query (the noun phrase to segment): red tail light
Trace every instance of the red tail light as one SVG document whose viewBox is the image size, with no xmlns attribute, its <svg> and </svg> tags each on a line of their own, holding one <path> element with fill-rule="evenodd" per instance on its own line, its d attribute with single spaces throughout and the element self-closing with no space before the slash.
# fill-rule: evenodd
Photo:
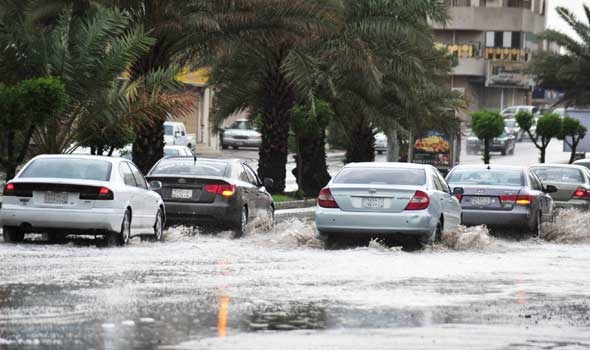
<svg viewBox="0 0 590 350">
<path fill-rule="evenodd" d="M 583 188 L 577 188 L 572 197 L 574 199 L 579 199 L 590 200 L 590 190 L 587 190 Z"/>
<path fill-rule="evenodd" d="M 15 187 L 13 183 L 9 183 L 5 185 L 3 192 L 3 196 L 15 196 Z"/>
<path fill-rule="evenodd" d="M 327 208 L 340 208 L 332 195 L 332 194 L 329 188 L 325 188 L 320 191 L 318 198 L 318 204 L 320 207 Z"/>
<path fill-rule="evenodd" d="M 504 204 L 512 204 L 525 205 L 529 205 L 533 202 L 533 197 L 529 195 L 502 195 L 504 196 L 500 196 L 500 201 Z"/>
<path fill-rule="evenodd" d="M 428 194 L 422 191 L 416 191 L 413 197 L 407 205 L 405 209 L 406 210 L 422 210 L 428 208 L 430 201 Z"/>
<path fill-rule="evenodd" d="M 224 197 L 229 197 L 233 196 L 236 190 L 236 186 L 235 185 L 227 184 L 208 184 L 204 186 L 204 190 L 209 193 L 220 195 Z"/>
<path fill-rule="evenodd" d="M 98 196 L 97 199 L 100 200 L 113 200 L 114 198 L 114 193 L 109 189 L 105 187 L 101 187 L 98 192 Z"/>
</svg>

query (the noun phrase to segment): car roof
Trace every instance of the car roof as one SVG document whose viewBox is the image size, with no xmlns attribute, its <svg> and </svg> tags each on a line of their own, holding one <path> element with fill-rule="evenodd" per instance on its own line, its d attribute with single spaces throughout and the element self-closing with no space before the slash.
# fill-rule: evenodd
<svg viewBox="0 0 590 350">
<path fill-rule="evenodd" d="M 181 125 L 185 124 L 183 122 L 171 121 L 165 121 L 164 124 L 175 125 L 180 125 L 183 124 Z"/>
<path fill-rule="evenodd" d="M 395 162 L 359 162 L 357 163 L 351 163 L 347 164 L 344 168 L 405 168 L 420 169 L 424 169 L 431 166 L 430 165 L 413 163 Z"/>
<path fill-rule="evenodd" d="M 197 162 L 201 161 L 212 162 L 225 163 L 240 162 L 244 162 L 243 160 L 235 158 L 210 158 L 198 157 L 197 155 Z M 192 156 L 173 156 L 171 157 L 167 157 L 160 160 L 162 161 L 183 160 L 189 160 L 194 161 L 194 157 Z"/>
<path fill-rule="evenodd" d="M 44 154 L 42 155 L 38 155 L 31 160 L 42 159 L 74 159 L 97 160 L 101 160 L 113 163 L 118 163 L 124 161 L 128 161 L 127 159 L 118 157 L 100 156 L 96 155 L 76 154 Z"/>
<path fill-rule="evenodd" d="M 583 164 L 590 163 L 590 159 L 581 159 L 574 161 L 573 165 L 574 164 Z"/>
<path fill-rule="evenodd" d="M 545 164 L 540 164 L 532 165 L 531 168 L 540 168 L 544 167 L 551 168 L 569 168 L 583 170 L 585 169 L 585 167 L 580 165 L 572 164 L 568 164 L 548 163 L 543 163 Z"/>
<path fill-rule="evenodd" d="M 494 169 L 505 170 L 525 170 L 528 168 L 524 166 L 507 165 L 487 164 L 471 164 L 469 165 L 459 165 L 455 166 L 452 170 L 459 169 L 475 169 L 490 170 Z"/>
</svg>

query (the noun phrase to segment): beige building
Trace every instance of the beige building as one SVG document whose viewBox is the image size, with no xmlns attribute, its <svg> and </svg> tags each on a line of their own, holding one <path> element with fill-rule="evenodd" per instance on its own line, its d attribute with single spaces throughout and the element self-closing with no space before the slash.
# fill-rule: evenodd
<svg viewBox="0 0 590 350">
<path fill-rule="evenodd" d="M 545 5 L 546 0 L 446 0 L 449 6 L 450 21 L 445 26 L 434 25 L 436 41 L 456 57 L 456 65 L 453 70 L 449 83 L 450 88 L 462 92 L 470 103 L 470 112 L 484 108 L 493 109 L 503 109 L 512 105 L 531 105 L 532 79 L 523 73 L 533 52 L 541 48 L 537 35 L 546 28 Z"/>
</svg>

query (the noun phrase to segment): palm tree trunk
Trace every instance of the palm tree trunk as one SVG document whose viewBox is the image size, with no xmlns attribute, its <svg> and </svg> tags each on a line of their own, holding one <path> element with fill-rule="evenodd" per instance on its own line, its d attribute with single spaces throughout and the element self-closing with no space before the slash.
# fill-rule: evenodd
<svg viewBox="0 0 590 350">
<path fill-rule="evenodd" d="M 327 170 L 325 146 L 326 138 L 324 129 L 316 132 L 309 132 L 302 135 L 297 135 L 299 150 L 299 155 L 297 167 L 293 172 L 302 188 L 300 188 L 306 196 L 317 196 L 320 190 L 330 181 L 331 177 Z"/>
<path fill-rule="evenodd" d="M 374 144 L 375 140 L 373 132 L 368 123 L 365 120 L 355 121 L 354 125 L 349 126 L 349 142 L 346 151 L 345 163 L 358 162 L 373 162 L 375 159 L 375 151 Z"/>
<path fill-rule="evenodd" d="M 387 162 L 398 162 L 400 157 L 400 147 L 397 129 L 393 128 L 387 131 L 387 144 L 388 148 L 387 153 Z"/>
<path fill-rule="evenodd" d="M 166 118 L 162 117 L 159 121 L 154 123 L 138 132 L 132 149 L 133 161 L 145 175 L 146 175 L 154 164 L 163 157 L 164 153 L 163 151 L 164 147 L 164 137 L 163 124 Z"/>
</svg>

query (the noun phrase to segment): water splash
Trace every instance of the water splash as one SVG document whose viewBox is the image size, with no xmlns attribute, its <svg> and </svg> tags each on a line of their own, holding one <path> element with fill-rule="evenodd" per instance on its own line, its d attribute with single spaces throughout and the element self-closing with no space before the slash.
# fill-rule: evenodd
<svg viewBox="0 0 590 350">
<path fill-rule="evenodd" d="M 559 243 L 575 244 L 576 243 L 590 243 L 590 230 L 588 226 L 590 223 L 590 212 L 586 211 L 585 212 L 573 209 L 563 209 L 558 212 L 553 223 L 543 224 L 543 233 L 541 238 L 547 241 Z"/>
<path fill-rule="evenodd" d="M 484 225 L 471 227 L 459 226 L 455 230 L 446 231 L 442 236 L 442 244 L 451 249 L 460 251 L 471 250 L 483 250 L 495 244 L 495 239 L 490 236 L 489 229 Z"/>
<path fill-rule="evenodd" d="M 316 232 L 315 225 L 311 219 L 303 219 L 293 218 L 276 224 L 270 231 L 262 230 L 257 230 L 245 237 L 248 241 L 253 241 L 257 244 L 279 246 L 285 248 L 291 248 L 304 247 L 318 249 L 323 248 L 323 243 L 319 238 Z"/>
</svg>

